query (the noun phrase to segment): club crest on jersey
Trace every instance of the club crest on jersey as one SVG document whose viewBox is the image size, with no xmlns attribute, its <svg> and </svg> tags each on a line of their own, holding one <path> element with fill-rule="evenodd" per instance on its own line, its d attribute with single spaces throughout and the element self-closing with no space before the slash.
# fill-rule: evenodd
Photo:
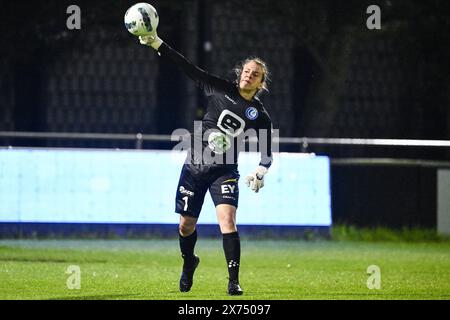
<svg viewBox="0 0 450 320">
<path fill-rule="evenodd" d="M 250 120 L 254 120 L 258 117 L 259 113 L 257 109 L 254 107 L 248 107 L 245 112 L 246 117 Z"/>
</svg>

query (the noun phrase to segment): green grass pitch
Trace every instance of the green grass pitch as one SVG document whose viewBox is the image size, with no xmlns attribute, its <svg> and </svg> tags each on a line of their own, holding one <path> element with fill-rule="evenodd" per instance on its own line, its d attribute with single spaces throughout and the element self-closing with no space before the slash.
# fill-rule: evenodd
<svg viewBox="0 0 450 320">
<path fill-rule="evenodd" d="M 178 239 L 168 240 L 0 240 L 0 299 L 103 299 L 194 300 L 257 299 L 267 300 L 336 299 L 450 299 L 450 242 L 428 243 L 321 241 L 242 240 L 241 283 L 245 293 L 240 297 L 230 297 L 226 295 L 227 273 L 221 239 L 198 239 L 196 252 L 202 260 L 196 272 L 192 291 L 182 294 L 178 290 L 178 281 L 181 269 L 181 258 L 178 250 Z M 70 265 L 80 266 L 80 289 L 69 289 L 67 283 L 70 275 L 65 272 Z M 368 289 L 367 282 L 371 275 L 367 270 L 372 264 L 379 267 L 380 288 Z"/>
</svg>

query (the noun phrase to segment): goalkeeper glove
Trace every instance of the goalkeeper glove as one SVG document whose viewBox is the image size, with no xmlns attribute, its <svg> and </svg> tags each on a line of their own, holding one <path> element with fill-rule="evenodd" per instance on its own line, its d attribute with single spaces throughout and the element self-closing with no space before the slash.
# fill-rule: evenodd
<svg viewBox="0 0 450 320">
<path fill-rule="evenodd" d="M 251 188 L 251 190 L 257 193 L 264 185 L 264 175 L 267 174 L 268 170 L 266 167 L 262 166 L 258 166 L 256 170 L 250 174 L 245 178 L 247 186 Z"/>
<path fill-rule="evenodd" d="M 144 45 L 149 46 L 156 50 L 158 50 L 161 45 L 163 42 L 158 36 L 156 32 L 156 31 L 148 35 L 143 36 L 139 36 L 140 43 Z"/>
</svg>

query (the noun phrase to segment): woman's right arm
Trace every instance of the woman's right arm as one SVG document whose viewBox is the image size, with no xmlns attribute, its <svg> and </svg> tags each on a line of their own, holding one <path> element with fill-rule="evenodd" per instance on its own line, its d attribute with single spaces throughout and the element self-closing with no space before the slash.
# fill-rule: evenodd
<svg viewBox="0 0 450 320">
<path fill-rule="evenodd" d="M 207 91 L 212 91 L 213 89 L 220 90 L 229 90 L 234 86 L 231 82 L 209 73 L 200 68 L 188 60 L 182 55 L 178 52 L 165 43 L 156 35 L 154 40 L 149 43 L 145 41 L 145 37 L 140 37 L 141 43 L 153 47 L 164 58 L 168 59 L 176 65 L 189 77 L 198 83 L 202 87 Z"/>
</svg>

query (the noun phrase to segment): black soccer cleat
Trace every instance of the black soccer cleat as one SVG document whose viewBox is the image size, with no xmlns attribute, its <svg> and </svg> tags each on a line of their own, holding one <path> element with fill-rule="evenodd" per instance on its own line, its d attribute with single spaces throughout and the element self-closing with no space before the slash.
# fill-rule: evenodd
<svg viewBox="0 0 450 320">
<path fill-rule="evenodd" d="M 228 294 L 231 295 L 242 295 L 243 293 L 243 291 L 240 286 L 238 281 L 236 280 L 229 280 L 228 287 Z"/>
<path fill-rule="evenodd" d="M 184 261 L 182 273 L 180 279 L 179 286 L 180 292 L 186 292 L 190 291 L 191 288 L 193 283 L 193 277 L 195 270 L 199 264 L 200 260 L 198 256 L 194 255 L 193 263 L 187 260 Z"/>
</svg>

